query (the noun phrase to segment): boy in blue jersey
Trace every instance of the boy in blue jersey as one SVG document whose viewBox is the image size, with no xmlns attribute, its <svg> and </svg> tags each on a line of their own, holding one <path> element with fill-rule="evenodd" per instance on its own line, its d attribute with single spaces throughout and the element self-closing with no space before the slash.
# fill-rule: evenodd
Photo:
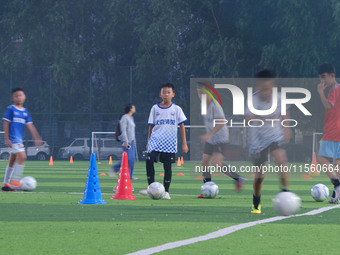
<svg viewBox="0 0 340 255">
<path fill-rule="evenodd" d="M 169 192 L 170 182 L 171 184 L 172 173 L 171 164 L 175 162 L 175 154 L 177 151 L 177 126 L 179 125 L 182 138 L 182 149 L 183 153 L 188 153 L 188 148 L 186 138 L 184 123 L 187 119 L 180 107 L 172 103 L 172 99 L 175 95 L 174 90 L 174 85 L 170 83 L 165 83 L 160 85 L 160 97 L 164 100 L 160 103 L 153 106 L 150 113 L 148 122 L 149 126 L 147 149 L 148 153 L 146 163 L 147 179 L 149 185 L 154 182 L 155 171 L 154 167 L 154 163 L 158 161 L 162 162 L 164 167 L 164 182 L 165 194 L 162 199 L 171 199 Z"/>
<path fill-rule="evenodd" d="M 22 176 L 24 167 L 24 163 L 26 159 L 26 155 L 25 150 L 23 143 L 23 139 L 24 127 L 26 126 L 31 133 L 35 141 L 35 146 L 40 146 L 42 143 L 41 138 L 34 125 L 33 125 L 31 117 L 28 111 L 23 107 L 26 97 L 24 91 L 20 88 L 16 88 L 12 90 L 12 99 L 14 104 L 8 107 L 3 117 L 4 123 L 4 136 L 7 146 L 11 148 L 11 152 L 8 165 L 6 168 L 5 176 L 3 184 L 1 191 L 15 191 L 15 189 L 20 189 L 20 180 Z M 11 188 L 10 181 L 13 186 Z"/>
</svg>

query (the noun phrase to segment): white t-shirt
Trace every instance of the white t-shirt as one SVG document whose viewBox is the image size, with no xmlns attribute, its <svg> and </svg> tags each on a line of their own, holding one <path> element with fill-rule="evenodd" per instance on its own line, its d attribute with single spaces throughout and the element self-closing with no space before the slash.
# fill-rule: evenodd
<svg viewBox="0 0 340 255">
<path fill-rule="evenodd" d="M 225 119 L 225 116 L 222 108 L 219 103 L 211 101 L 207 108 L 207 114 L 203 115 L 204 123 L 206 128 L 206 132 L 209 133 L 215 128 L 214 125 L 214 119 Z M 226 125 L 224 125 L 221 129 L 210 138 L 207 142 L 214 145 L 222 143 L 228 143 L 229 141 L 229 134 L 228 129 Z"/>
<path fill-rule="evenodd" d="M 178 105 L 172 103 L 169 107 L 165 108 L 160 107 L 159 104 L 155 104 L 151 109 L 148 121 L 148 125 L 154 125 L 150 138 L 148 142 L 148 152 L 154 151 L 170 153 L 177 153 L 177 126 L 183 122 L 188 121 L 182 110 Z"/>
<path fill-rule="evenodd" d="M 282 143 L 284 139 L 283 129 L 279 121 L 274 121 L 273 123 L 270 121 L 264 121 L 264 125 L 261 127 L 247 127 L 247 136 L 249 151 L 250 154 L 255 154 L 259 153 L 270 145 L 275 142 Z M 265 110 L 270 109 L 273 103 L 272 100 L 272 95 L 269 101 L 264 101 L 260 98 L 258 90 L 252 96 L 254 108 L 258 110 Z M 262 118 L 269 119 L 281 119 L 281 99 L 280 92 L 278 92 L 278 102 L 277 107 L 273 113 L 269 115 L 262 116 Z M 246 116 L 252 116 L 247 106 L 246 111 Z M 254 118 L 257 119 L 257 117 Z"/>
</svg>

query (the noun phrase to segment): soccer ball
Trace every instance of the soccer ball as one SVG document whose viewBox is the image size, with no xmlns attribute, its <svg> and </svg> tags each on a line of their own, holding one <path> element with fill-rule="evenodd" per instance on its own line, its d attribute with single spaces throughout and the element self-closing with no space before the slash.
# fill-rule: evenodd
<svg viewBox="0 0 340 255">
<path fill-rule="evenodd" d="M 23 178 L 20 181 L 21 185 L 21 189 L 25 191 L 30 191 L 34 190 L 37 186 L 37 182 L 36 179 L 30 176 L 27 176 Z"/>
<path fill-rule="evenodd" d="M 280 192 L 273 200 L 274 206 L 276 210 L 280 215 L 284 216 L 288 216 L 293 214 L 297 212 L 299 209 L 301 205 L 301 199 L 295 194 L 291 192 Z"/>
<path fill-rule="evenodd" d="M 161 183 L 157 182 L 153 182 L 148 186 L 147 193 L 148 194 L 150 198 L 157 200 L 162 198 L 163 197 L 165 193 L 165 189 L 163 185 Z"/>
<path fill-rule="evenodd" d="M 315 201 L 321 202 L 327 199 L 329 195 L 329 191 L 328 187 L 323 184 L 316 184 L 311 190 L 311 195 Z"/>
<path fill-rule="evenodd" d="M 203 184 L 201 188 L 201 194 L 206 198 L 214 198 L 218 195 L 219 191 L 219 189 L 217 185 L 213 182 L 207 182 Z"/>
</svg>

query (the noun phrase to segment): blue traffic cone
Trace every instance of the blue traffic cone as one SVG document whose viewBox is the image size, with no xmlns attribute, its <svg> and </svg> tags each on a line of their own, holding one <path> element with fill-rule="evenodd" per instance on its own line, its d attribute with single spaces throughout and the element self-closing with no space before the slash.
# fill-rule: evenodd
<svg viewBox="0 0 340 255">
<path fill-rule="evenodd" d="M 85 187 L 83 199 L 78 203 L 82 204 L 106 204 L 106 203 L 102 198 L 101 192 L 98 175 L 97 170 L 95 154 L 93 153 L 92 153 L 90 161 L 90 165 L 89 167 L 87 179 Z"/>
</svg>

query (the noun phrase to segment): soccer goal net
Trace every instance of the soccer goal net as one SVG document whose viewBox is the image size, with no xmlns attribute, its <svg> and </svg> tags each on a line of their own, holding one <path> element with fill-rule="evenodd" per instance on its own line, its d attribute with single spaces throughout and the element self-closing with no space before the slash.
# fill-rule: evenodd
<svg viewBox="0 0 340 255">
<path fill-rule="evenodd" d="M 91 153 L 95 153 L 97 161 L 98 160 L 109 160 L 111 156 L 112 161 L 113 160 L 117 160 L 121 159 L 123 150 L 120 142 L 116 141 L 115 134 L 115 132 L 92 132 L 91 143 Z"/>
</svg>

